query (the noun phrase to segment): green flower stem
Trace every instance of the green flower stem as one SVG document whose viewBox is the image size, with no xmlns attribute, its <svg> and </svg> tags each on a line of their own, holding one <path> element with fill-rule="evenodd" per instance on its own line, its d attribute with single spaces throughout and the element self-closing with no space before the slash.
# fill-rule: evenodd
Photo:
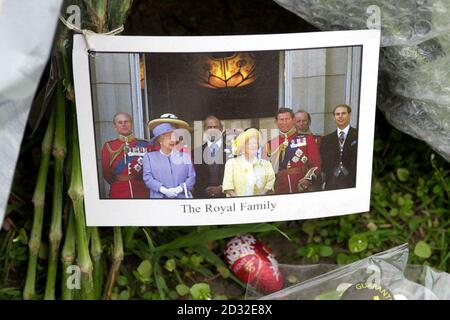
<svg viewBox="0 0 450 320">
<path fill-rule="evenodd" d="M 93 270 L 94 290 L 96 300 L 101 298 L 103 283 L 104 275 L 103 270 L 102 247 L 98 229 L 97 227 L 91 227 L 90 230 L 90 246 L 91 256 L 93 260 L 93 265 L 94 269 Z"/>
<path fill-rule="evenodd" d="M 114 227 L 114 242 L 113 259 L 112 266 L 109 273 L 106 285 L 104 296 L 103 298 L 106 300 L 110 300 L 117 276 L 119 272 L 120 266 L 124 256 L 123 242 L 122 238 L 121 229 L 120 227 Z"/>
<path fill-rule="evenodd" d="M 62 265 L 62 282 L 61 286 L 62 292 L 61 298 L 64 300 L 72 300 L 74 297 L 74 289 L 71 289 L 68 284 L 69 277 L 68 268 L 74 264 L 76 252 L 75 249 L 75 231 L 74 220 L 73 209 L 69 209 L 69 214 L 66 232 L 65 239 L 61 255 Z"/>
<path fill-rule="evenodd" d="M 33 195 L 34 213 L 33 224 L 30 237 L 29 246 L 29 253 L 27 275 L 23 294 L 23 298 L 26 300 L 34 299 L 35 295 L 35 289 L 37 260 L 41 244 L 45 199 L 47 179 L 51 151 L 53 142 L 55 121 L 55 111 L 53 111 L 48 124 L 42 144 L 42 155 L 35 191 Z"/>
<path fill-rule="evenodd" d="M 166 292 L 168 292 L 169 291 L 166 284 L 163 276 L 162 275 L 162 271 L 160 265 L 160 255 L 156 253 L 153 257 L 154 262 L 153 263 L 153 270 L 156 286 L 158 290 L 161 301 L 166 299 Z"/>
<path fill-rule="evenodd" d="M 55 133 L 53 151 L 53 155 L 55 159 L 54 187 L 53 192 L 53 202 L 51 222 L 49 237 L 50 244 L 49 261 L 47 273 L 47 278 L 44 299 L 47 300 L 55 300 L 55 286 L 57 271 L 58 260 L 60 244 L 62 237 L 62 220 L 64 176 L 63 171 L 65 155 L 66 155 L 65 126 L 65 111 L 66 107 L 64 93 L 63 83 L 60 81 L 57 86 L 56 120 L 55 127 Z"/>
<path fill-rule="evenodd" d="M 73 203 L 75 222 L 76 238 L 78 261 L 81 273 L 81 294 L 83 299 L 90 300 L 96 299 L 93 286 L 93 266 L 89 251 L 86 228 L 84 206 L 84 197 L 81 170 L 80 156 L 76 126 L 74 120 L 73 145 L 73 152 L 71 181 L 68 193 Z"/>
<path fill-rule="evenodd" d="M 176 268 L 173 270 L 178 282 L 178 283 L 183 284 L 185 284 L 180 275 L 177 269 Z"/>
</svg>

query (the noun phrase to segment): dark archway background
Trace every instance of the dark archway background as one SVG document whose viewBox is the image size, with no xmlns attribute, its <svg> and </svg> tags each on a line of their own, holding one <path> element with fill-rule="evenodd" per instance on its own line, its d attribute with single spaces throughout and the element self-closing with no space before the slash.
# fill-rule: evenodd
<svg viewBox="0 0 450 320">
<path fill-rule="evenodd" d="M 181 36 L 226 35 L 307 32 L 318 30 L 297 16 L 281 7 L 271 0 L 182 0 L 166 0 L 162 1 L 154 0 L 134 1 L 131 12 L 125 25 L 125 34 L 130 35 Z"/>
<path fill-rule="evenodd" d="M 250 85 L 231 89 L 223 88 L 216 89 L 206 88 L 200 85 L 199 62 L 204 61 L 206 55 L 201 53 L 177 54 L 170 54 L 166 53 L 160 54 L 146 54 L 146 65 L 148 89 L 149 113 L 151 119 L 156 118 L 165 113 L 172 113 L 185 120 L 191 122 L 202 119 L 209 115 L 213 114 L 221 119 L 251 118 L 273 117 L 278 107 L 279 79 L 279 51 L 250 52 L 256 65 L 254 76 L 256 80 Z"/>
</svg>

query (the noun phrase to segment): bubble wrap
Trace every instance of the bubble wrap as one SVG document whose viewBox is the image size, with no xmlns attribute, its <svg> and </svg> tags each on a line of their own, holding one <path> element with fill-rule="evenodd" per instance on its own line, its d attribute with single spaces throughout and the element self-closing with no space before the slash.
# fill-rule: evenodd
<svg viewBox="0 0 450 320">
<path fill-rule="evenodd" d="M 449 162 L 450 160 L 450 5 L 450 0 L 399 0 L 395 1 L 381 0 L 273 0 L 322 30 L 342 30 L 376 28 L 378 21 L 382 34 L 381 43 L 379 88 L 377 105 L 392 125 L 402 131 L 426 142 Z"/>
</svg>

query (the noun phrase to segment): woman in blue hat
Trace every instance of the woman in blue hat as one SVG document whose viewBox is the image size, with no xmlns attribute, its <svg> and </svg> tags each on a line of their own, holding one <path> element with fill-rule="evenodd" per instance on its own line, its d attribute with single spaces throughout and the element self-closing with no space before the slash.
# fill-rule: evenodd
<svg viewBox="0 0 450 320">
<path fill-rule="evenodd" d="M 150 198 L 192 198 L 191 193 L 195 183 L 195 173 L 190 154 L 179 151 L 176 147 L 177 143 L 176 136 L 174 131 L 178 129 L 186 129 L 189 127 L 187 123 L 179 119 L 175 115 L 167 114 L 149 122 L 149 127 L 152 131 L 154 137 L 151 139 L 151 143 L 159 146 L 159 150 L 148 153 L 143 157 L 143 181 L 150 190 Z"/>
</svg>

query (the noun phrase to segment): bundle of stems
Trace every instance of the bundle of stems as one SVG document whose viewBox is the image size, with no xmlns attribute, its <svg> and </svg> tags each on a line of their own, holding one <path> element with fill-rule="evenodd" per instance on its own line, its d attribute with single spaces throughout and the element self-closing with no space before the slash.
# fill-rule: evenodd
<svg viewBox="0 0 450 320">
<path fill-rule="evenodd" d="M 34 212 L 33 224 L 29 244 L 29 255 L 27 275 L 23 292 L 23 299 L 35 299 L 37 295 L 37 271 L 39 251 L 41 247 L 44 221 L 44 213 L 48 208 L 45 200 L 48 171 L 53 169 L 53 188 L 50 227 L 48 233 L 50 247 L 44 299 L 57 299 L 56 282 L 61 278 L 61 298 L 66 300 L 78 298 L 89 299 L 110 298 L 124 253 L 123 249 L 121 228 L 114 228 L 114 234 L 112 264 L 108 277 L 107 284 L 104 289 L 104 275 L 102 242 L 98 228 L 87 228 L 85 220 L 84 199 L 77 127 L 76 128 L 75 106 L 72 80 L 70 55 L 71 49 L 71 33 L 64 27 L 60 27 L 58 34 L 55 53 L 52 58 L 60 61 L 59 79 L 56 88 L 56 104 L 52 109 L 42 145 L 42 156 L 35 191 L 33 196 Z M 61 12 L 71 5 L 76 5 L 80 8 L 82 29 L 88 29 L 100 34 L 116 28 L 123 24 L 131 7 L 132 0 L 66 0 Z M 77 288 L 77 283 L 71 276 L 70 272 L 76 272 L 75 261 L 80 272 L 80 281 L 81 288 Z M 60 259 L 62 264 L 59 279 L 57 263 Z M 54 166 L 50 165 L 53 148 Z M 70 140 L 70 147 L 66 150 L 66 140 Z M 60 246 L 62 239 L 64 243 L 61 251 Z"/>
<path fill-rule="evenodd" d="M 66 106 L 62 82 L 61 81 L 57 84 L 56 101 L 56 114 L 55 133 L 53 149 L 53 155 L 55 159 L 54 172 L 53 195 L 52 213 L 50 231 L 49 236 L 50 244 L 49 259 L 47 273 L 47 281 L 45 291 L 44 299 L 49 300 L 55 300 L 55 287 L 57 272 L 57 267 L 60 243 L 62 238 L 62 217 L 64 193 L 63 192 L 64 183 L 63 178 L 63 171 L 64 161 L 66 154 L 65 127 L 65 112 Z"/>
<path fill-rule="evenodd" d="M 73 209 L 75 225 L 76 247 L 78 258 L 78 266 L 80 267 L 81 277 L 81 295 L 83 299 L 92 300 L 95 298 L 94 291 L 94 286 L 92 273 L 93 271 L 93 267 L 89 249 L 87 231 L 85 220 L 84 203 L 84 195 L 83 190 L 79 146 L 76 125 L 74 125 L 73 128 L 72 165 L 72 170 L 71 181 L 68 193 L 73 203 Z"/>
<path fill-rule="evenodd" d="M 43 225 L 46 188 L 47 184 L 47 177 L 49 168 L 50 156 L 53 142 L 55 119 L 55 111 L 53 110 L 43 139 L 41 149 L 42 153 L 40 166 L 35 190 L 33 196 L 34 212 L 33 223 L 29 242 L 28 243 L 29 249 L 28 266 L 24 289 L 23 292 L 23 299 L 28 300 L 35 298 L 36 292 L 36 274 L 39 251 L 41 246 L 41 240 Z"/>
</svg>

